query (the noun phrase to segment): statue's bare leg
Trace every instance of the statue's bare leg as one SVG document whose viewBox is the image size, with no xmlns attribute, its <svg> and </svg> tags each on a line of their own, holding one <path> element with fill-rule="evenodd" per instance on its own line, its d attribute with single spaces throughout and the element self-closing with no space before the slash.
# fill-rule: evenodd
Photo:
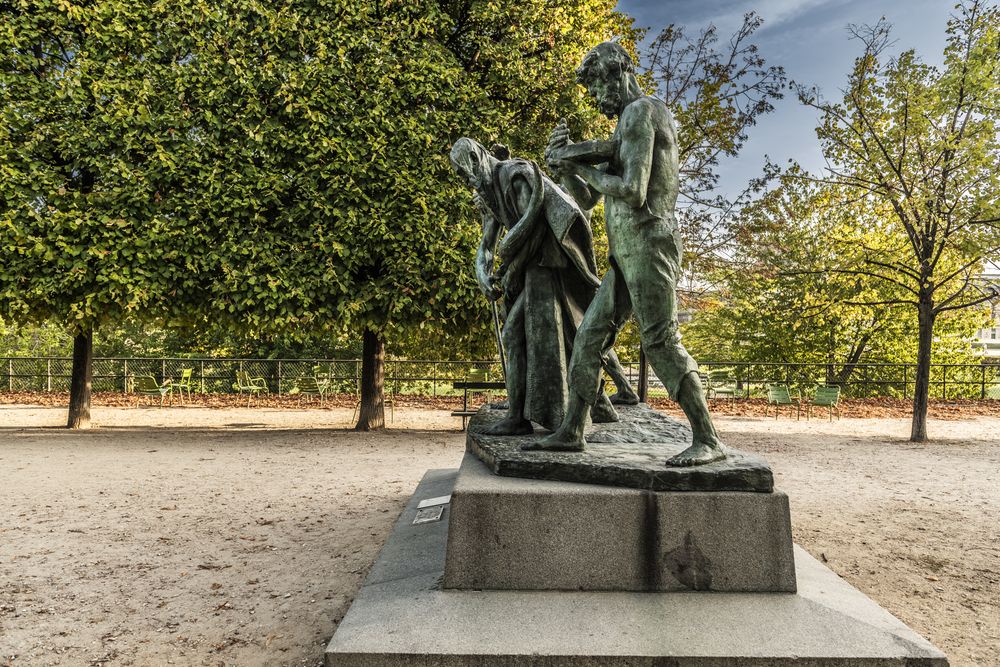
<svg viewBox="0 0 1000 667">
<path fill-rule="evenodd" d="M 613 405 L 612 400 L 605 394 L 602 382 L 602 387 L 598 394 L 597 402 L 591 407 L 590 416 L 593 423 L 597 424 L 618 422 L 619 418 L 618 414 Z"/>
<path fill-rule="evenodd" d="M 581 398 L 571 391 L 568 408 L 562 422 L 556 431 L 542 439 L 526 443 L 521 446 L 521 450 L 570 451 L 582 451 L 586 445 L 584 433 L 590 406 Z"/>
<path fill-rule="evenodd" d="M 637 405 L 639 402 L 639 397 L 632 388 L 628 378 L 614 350 L 610 349 L 604 360 L 604 368 L 612 379 L 616 387 L 617 392 L 610 397 L 610 401 L 612 405 Z"/>
<path fill-rule="evenodd" d="M 532 423 L 524 417 L 526 394 L 527 362 L 527 350 L 524 335 L 524 319 L 523 302 L 519 299 L 510 312 L 502 334 L 507 357 L 506 382 L 508 397 L 508 413 L 504 419 L 478 431 L 487 435 L 527 435 L 533 433 Z"/>
<path fill-rule="evenodd" d="M 719 440 L 710 417 L 707 405 L 698 375 L 692 372 L 687 374 L 683 379 L 678 393 L 678 400 L 691 426 L 693 437 L 691 446 L 666 460 L 666 465 L 672 467 L 682 467 L 702 465 L 725 458 L 726 454 L 725 448 Z"/>
</svg>

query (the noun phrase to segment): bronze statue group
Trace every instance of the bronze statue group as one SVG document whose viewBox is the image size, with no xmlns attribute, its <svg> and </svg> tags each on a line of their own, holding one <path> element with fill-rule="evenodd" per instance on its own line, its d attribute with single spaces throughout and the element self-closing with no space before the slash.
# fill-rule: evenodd
<svg viewBox="0 0 1000 667">
<path fill-rule="evenodd" d="M 455 170 L 474 190 L 484 229 L 476 260 L 476 275 L 483 293 L 493 302 L 501 302 L 506 315 L 502 333 L 509 407 L 507 417 L 488 428 L 491 435 L 523 435 L 533 433 L 532 421 L 553 432 L 523 445 L 524 450 L 581 451 L 586 445 L 584 433 L 588 416 L 596 423 L 618 420 L 614 404 L 635 404 L 638 400 L 612 347 L 618 332 L 633 313 L 638 322 L 642 347 L 656 375 L 681 406 L 692 428 L 692 446 L 666 460 L 668 466 L 695 466 L 726 458 L 712 423 L 695 362 L 680 343 L 677 320 L 676 283 L 681 271 L 682 244 L 674 212 L 678 191 L 679 170 L 675 123 L 665 103 L 641 92 L 630 56 L 618 43 L 606 42 L 589 51 L 576 73 L 603 114 L 619 120 L 611 139 L 573 143 L 564 122 L 551 132 L 545 155 L 552 179 L 533 162 L 492 152 L 468 137 L 457 140 L 450 156 Z M 609 269 L 602 279 L 597 276 L 589 213 L 603 198 L 609 246 Z M 604 392 L 603 370 L 616 384 L 617 393 L 610 397 Z"/>
</svg>

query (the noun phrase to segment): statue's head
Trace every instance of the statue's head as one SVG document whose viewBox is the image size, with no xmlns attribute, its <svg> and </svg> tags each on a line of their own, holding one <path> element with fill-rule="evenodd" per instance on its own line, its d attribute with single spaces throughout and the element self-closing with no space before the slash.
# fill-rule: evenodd
<svg viewBox="0 0 1000 667">
<path fill-rule="evenodd" d="M 634 78 L 634 64 L 630 55 L 620 44 L 613 42 L 603 42 L 589 51 L 576 71 L 577 82 L 584 86 L 595 100 L 601 112 L 610 118 L 622 112 L 623 101 L 627 90 L 629 78 Z"/>
<path fill-rule="evenodd" d="M 460 176 L 471 186 L 478 189 L 488 178 L 497 159 L 480 143 L 467 137 L 462 137 L 455 142 L 450 153 L 450 160 L 453 167 Z"/>
</svg>

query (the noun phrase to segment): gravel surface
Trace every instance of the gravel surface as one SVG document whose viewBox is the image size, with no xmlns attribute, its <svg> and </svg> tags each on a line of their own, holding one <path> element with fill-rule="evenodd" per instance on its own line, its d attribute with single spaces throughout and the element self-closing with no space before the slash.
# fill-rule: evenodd
<svg viewBox="0 0 1000 667">
<path fill-rule="evenodd" d="M 350 409 L 325 410 L 96 407 L 93 416 L 100 427 L 81 433 L 60 429 L 66 413 L 61 409 L 0 404 L 0 665 L 321 665 L 323 648 L 346 610 L 409 494 L 426 469 L 458 466 L 465 440 L 448 412 L 401 408 L 387 432 L 365 435 L 349 431 Z M 1000 665 L 1000 419 L 993 417 L 931 422 L 932 445 L 908 444 L 906 419 L 847 419 L 832 421 L 720 417 L 717 423 L 727 443 L 764 456 L 776 471 L 776 486 L 790 494 L 795 538 L 804 547 L 940 647 L 959 666 Z"/>
</svg>

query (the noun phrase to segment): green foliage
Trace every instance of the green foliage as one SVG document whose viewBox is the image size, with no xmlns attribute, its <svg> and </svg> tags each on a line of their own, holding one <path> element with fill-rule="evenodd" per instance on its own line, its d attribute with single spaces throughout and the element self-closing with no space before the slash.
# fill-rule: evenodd
<svg viewBox="0 0 1000 667">
<path fill-rule="evenodd" d="M 491 339 L 487 306 L 475 286 L 471 263 L 479 232 L 467 188 L 452 175 L 447 156 L 451 142 L 463 134 L 508 143 L 516 152 L 541 154 L 547 132 L 563 115 L 590 133 L 600 122 L 571 76 L 586 49 L 616 35 L 633 47 L 637 33 L 610 0 L 567 1 L 295 0 L 284 2 L 173 0 L 154 2 L 35 0 L 0 4 L 0 311 L 16 322 L 52 320 L 79 330 L 132 318 L 158 320 L 184 331 L 240 331 L 234 350 L 282 349 L 367 328 L 383 332 L 395 353 L 393 341 L 414 339 L 416 350 L 452 331 L 460 333 L 468 351 L 482 350 Z"/>
<path fill-rule="evenodd" d="M 150 308 L 187 276 L 182 260 L 185 236 L 182 222 L 172 218 L 161 194 L 169 183 L 169 170 L 164 168 L 179 137 L 169 131 L 181 105 L 171 90 L 160 85 L 162 64 L 171 48 L 153 26 L 167 22 L 170 10 L 162 5 L 120 2 L 77 3 L 40 1 L 0 3 L 0 306 L 13 321 L 52 319 L 77 331 Z"/>
<path fill-rule="evenodd" d="M 852 237 L 843 239 L 845 251 L 851 251 L 837 271 L 868 275 L 895 286 L 900 304 L 923 305 L 934 315 L 982 303 L 995 295 L 993 289 L 978 282 L 984 259 L 1000 249 L 1000 144 L 1000 8 L 977 0 L 961 2 L 947 27 L 948 38 L 943 70 L 924 64 L 912 49 L 888 61 L 889 27 L 886 23 L 854 30 L 865 51 L 856 61 L 841 103 L 824 102 L 814 91 L 799 86 L 800 99 L 821 111 L 821 124 L 816 130 L 831 166 L 825 181 L 836 186 L 844 204 L 861 199 L 867 224 L 858 224 Z"/>
<path fill-rule="evenodd" d="M 700 303 L 692 321 L 684 327 L 684 343 L 700 361 L 725 361 L 815 363 L 828 364 L 828 381 L 846 382 L 858 362 L 914 363 L 916 357 L 918 325 L 915 310 L 893 302 L 900 297 L 900 287 L 869 275 L 839 273 L 830 267 L 839 267 L 859 235 L 865 235 L 869 244 L 885 243 L 892 221 L 878 220 L 864 210 L 863 202 L 845 203 L 832 186 L 812 183 L 795 167 L 782 177 L 780 185 L 745 210 L 736 247 L 736 265 L 714 276 L 725 289 Z M 952 312 L 939 321 L 935 363 L 960 363 L 974 360 L 970 340 L 983 322 L 984 313 L 978 309 Z"/>
<path fill-rule="evenodd" d="M 179 331 L 166 329 L 135 319 L 129 319 L 105 326 L 94 333 L 94 355 L 98 357 L 140 357 L 183 356 L 197 350 Z M 69 357 L 73 351 L 73 338 L 67 329 L 52 322 L 45 322 L 35 325 L 12 325 L 0 320 L 0 356 L 23 356 L 27 357 L 44 356 Z"/>
<path fill-rule="evenodd" d="M 0 356 L 25 356 L 29 357 L 58 356 L 66 356 L 72 352 L 72 341 L 63 328 L 47 323 L 39 326 L 21 327 L 10 325 L 0 319 Z"/>
<path fill-rule="evenodd" d="M 543 2 L 480 2 L 448 3 L 351 3 L 334 23 L 324 8 L 304 3 L 260 29 L 268 44 L 230 45 L 227 54 L 255 70 L 226 85 L 228 62 L 198 54 L 193 60 L 220 67 L 204 77 L 234 96 L 209 102 L 191 93 L 191 108 L 215 120 L 205 142 L 216 146 L 210 160 L 225 198 L 204 190 L 188 206 L 219 243 L 220 265 L 214 275 L 208 311 L 222 313 L 248 329 L 371 329 L 384 333 L 392 354 L 405 351 L 391 344 L 416 326 L 419 338 L 470 332 L 472 340 L 490 341 L 489 316 L 472 274 L 472 255 L 480 234 L 467 189 L 452 173 L 447 157 L 451 141 L 464 134 L 505 141 L 515 149 L 544 146 L 544 135 L 560 115 L 590 116 L 570 72 L 587 48 L 610 34 L 602 27 L 612 15 L 610 2 L 573 3 L 577 11 Z M 239 99 L 264 100 L 260 107 L 238 104 Z"/>
</svg>

